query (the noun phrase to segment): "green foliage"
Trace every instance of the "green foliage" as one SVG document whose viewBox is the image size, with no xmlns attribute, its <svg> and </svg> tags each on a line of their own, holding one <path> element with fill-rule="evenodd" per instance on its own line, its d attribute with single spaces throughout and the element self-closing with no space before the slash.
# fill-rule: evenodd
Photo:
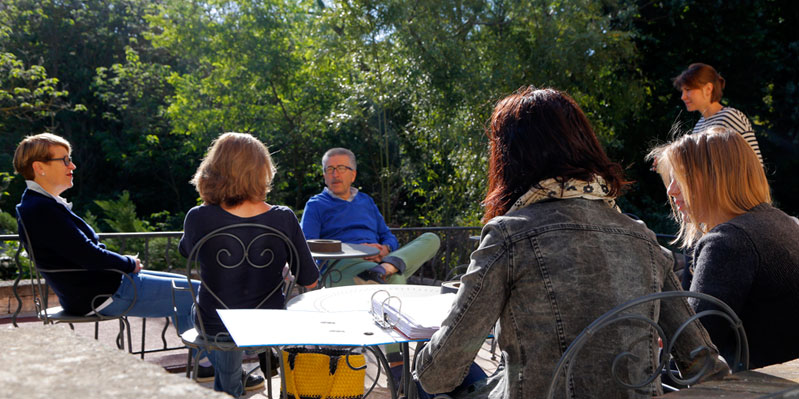
<svg viewBox="0 0 799 399">
<path fill-rule="evenodd" d="M 124 191 L 117 200 L 97 200 L 93 202 L 102 209 L 106 217 L 102 220 L 110 227 L 111 231 L 122 232 L 139 232 L 152 231 L 148 223 L 137 218 L 135 205 L 130 199 L 130 195 L 128 191 Z"/>
<path fill-rule="evenodd" d="M 17 234 L 17 221 L 15 216 L 9 213 L 0 210 L 0 234 Z"/>
<path fill-rule="evenodd" d="M 0 173 L 10 176 L 12 150 L 24 135 L 50 129 L 72 141 L 77 170 L 75 187 L 66 193 L 81 211 L 92 207 L 96 198 L 115 198 L 122 189 L 130 192 L 116 200 L 97 203 L 104 215 L 99 224 L 114 230 L 180 229 L 184 213 L 197 202 L 197 194 L 188 182 L 211 141 L 224 131 L 250 132 L 268 144 L 279 170 L 269 202 L 286 204 L 300 212 L 308 198 L 321 190 L 323 181 L 319 163 L 323 151 L 336 145 L 351 148 L 359 159 L 357 187 L 374 196 L 388 222 L 393 226 L 478 225 L 486 187 L 487 147 L 484 131 L 495 101 L 522 86 L 553 87 L 569 92 L 585 111 L 613 159 L 621 161 L 637 184 L 621 203 L 659 232 L 672 229 L 661 181 L 641 161 L 649 145 L 666 139 L 675 120 L 690 128 L 698 116 L 685 113 L 669 79 L 693 61 L 714 64 L 728 80 L 724 102 L 745 112 L 754 121 L 777 202 L 793 214 L 799 213 L 799 188 L 791 179 L 799 164 L 799 80 L 796 73 L 799 50 L 795 27 L 799 21 L 798 3 L 780 0 L 737 2 L 685 0 L 584 0 L 564 1 L 430 0 L 412 3 L 399 0 L 158 0 L 2 0 L 0 14 Z M 9 212 L 24 188 L 21 177 L 4 187 L 0 207 Z M 148 220 L 137 219 L 133 203 Z M 93 226 L 99 221 L 87 212 Z"/>
<path fill-rule="evenodd" d="M 58 78 L 48 78 L 45 68 L 40 65 L 32 65 L 28 68 L 12 53 L 0 52 L 0 112 L 5 118 L 12 117 L 29 121 L 48 118 L 52 118 L 57 112 L 68 107 L 65 100 L 69 92 L 62 90 L 58 90 Z"/>
<path fill-rule="evenodd" d="M 634 115 L 625 132 L 625 147 L 612 152 L 614 156 L 633 164 L 629 175 L 639 182 L 637 190 L 627 196 L 641 209 L 644 216 L 653 215 L 653 221 L 669 211 L 665 204 L 665 191 L 660 180 L 642 160 L 647 148 L 655 143 L 669 139 L 672 125 L 676 124 L 684 131 L 693 127 L 700 114 L 686 112 L 677 92 L 672 85 L 671 79 L 693 62 L 703 62 L 714 66 L 726 80 L 722 103 L 741 110 L 752 120 L 764 159 L 775 202 L 789 214 L 799 214 L 799 186 L 794 184 L 796 172 L 799 168 L 799 85 L 799 36 L 795 33 L 799 21 L 799 3 L 784 0 L 728 1 L 669 0 L 665 1 L 634 1 L 633 29 L 638 56 L 636 61 L 646 92 L 640 112 Z"/>
</svg>

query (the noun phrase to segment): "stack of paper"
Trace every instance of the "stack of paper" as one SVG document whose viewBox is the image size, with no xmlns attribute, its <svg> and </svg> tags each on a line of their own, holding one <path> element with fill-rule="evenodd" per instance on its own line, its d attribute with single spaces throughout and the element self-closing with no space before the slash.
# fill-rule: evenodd
<svg viewBox="0 0 799 399">
<path fill-rule="evenodd" d="M 441 324 L 449 314 L 456 295 L 452 293 L 442 294 L 432 296 L 399 298 L 390 296 L 385 291 L 385 295 L 378 293 L 372 297 L 372 313 L 382 327 L 392 327 L 411 339 L 428 339 L 439 329 Z"/>
</svg>

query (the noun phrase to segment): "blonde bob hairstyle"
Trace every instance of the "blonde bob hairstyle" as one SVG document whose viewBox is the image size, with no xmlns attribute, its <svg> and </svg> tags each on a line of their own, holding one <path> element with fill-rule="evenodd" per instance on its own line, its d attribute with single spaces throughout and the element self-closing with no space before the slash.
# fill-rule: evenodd
<svg viewBox="0 0 799 399">
<path fill-rule="evenodd" d="M 71 147 L 69 142 L 62 137 L 49 133 L 42 133 L 25 137 L 19 144 L 16 149 L 14 154 L 13 163 L 16 173 L 20 174 L 27 180 L 35 180 L 35 174 L 33 168 L 33 162 L 44 162 L 53 157 L 49 149 L 54 146 L 62 146 L 71 154 Z"/>
<path fill-rule="evenodd" d="M 276 171 L 267 147 L 256 138 L 249 134 L 243 133 L 228 132 L 223 134 L 213 142 L 197 170 L 191 182 L 196 188 L 205 204 L 222 205 L 229 207 L 234 207 L 248 200 L 253 201 L 263 201 L 270 190 L 272 181 Z"/>
<path fill-rule="evenodd" d="M 760 203 L 771 203 L 770 189 L 763 168 L 754 152 L 741 135 L 725 128 L 714 127 L 700 133 L 685 135 L 669 144 L 656 148 L 649 154 L 649 158 L 658 159 L 658 167 L 665 169 L 678 184 L 688 210 L 688 218 L 682 218 L 671 198 L 673 216 L 680 223 L 680 229 L 677 239 L 684 248 L 693 246 L 708 229 L 716 226 L 707 226 L 708 215 L 723 213 L 737 216 L 745 213 Z"/>
</svg>

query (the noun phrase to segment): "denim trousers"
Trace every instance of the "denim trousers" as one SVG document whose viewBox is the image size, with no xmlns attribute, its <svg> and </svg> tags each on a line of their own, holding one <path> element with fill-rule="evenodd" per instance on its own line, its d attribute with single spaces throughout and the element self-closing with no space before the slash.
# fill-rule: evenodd
<svg viewBox="0 0 799 399">
<path fill-rule="evenodd" d="M 241 396 L 244 392 L 242 364 L 243 358 L 243 350 L 225 351 L 215 351 L 208 351 L 208 358 L 213 366 L 215 374 L 214 377 L 214 390 L 225 392 L 237 398 Z"/>
<path fill-rule="evenodd" d="M 172 322 L 180 334 L 193 327 L 194 323 L 191 314 L 194 300 L 189 292 L 175 292 L 175 303 L 177 307 L 177 320 L 175 320 L 172 299 L 172 286 L 173 280 L 178 287 L 188 287 L 188 281 L 186 276 L 173 273 L 145 270 L 140 272 L 135 274 L 129 274 L 133 281 L 126 276 L 122 276 L 122 283 L 113 296 L 113 301 L 110 305 L 103 309 L 99 313 L 106 316 L 113 316 L 121 314 L 133 304 L 126 316 L 143 317 L 172 317 Z M 195 292 L 199 289 L 200 281 L 192 280 Z"/>
<path fill-rule="evenodd" d="M 432 233 L 425 233 L 398 249 L 388 254 L 403 260 L 406 266 L 404 273 L 397 273 L 389 276 L 386 282 L 390 284 L 404 284 L 409 276 L 413 275 L 422 265 L 436 254 L 440 246 L 440 240 L 438 236 Z M 379 264 L 358 258 L 356 259 L 344 259 L 337 262 L 335 268 L 340 274 L 335 272 L 330 275 L 331 280 L 333 280 L 329 286 L 340 286 L 355 285 L 354 277 L 363 272 Z"/>
</svg>

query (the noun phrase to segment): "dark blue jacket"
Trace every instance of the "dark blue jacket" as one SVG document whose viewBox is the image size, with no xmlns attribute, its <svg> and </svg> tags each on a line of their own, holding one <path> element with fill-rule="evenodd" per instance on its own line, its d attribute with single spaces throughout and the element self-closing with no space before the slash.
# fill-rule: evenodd
<svg viewBox="0 0 799 399">
<path fill-rule="evenodd" d="M 88 272 L 52 273 L 43 273 L 44 278 L 57 295 L 62 306 L 66 311 L 77 314 L 88 314 L 92 309 L 92 300 L 98 295 L 107 295 L 115 293 L 121 282 L 121 274 L 104 270 L 114 269 L 129 273 L 135 269 L 135 262 L 132 258 L 120 255 L 106 249 L 99 239 L 94 230 L 68 208 L 49 197 L 28 189 L 23 193 L 21 202 L 17 206 L 18 215 L 22 218 L 32 245 L 32 250 L 39 269 L 84 269 Z M 20 239 L 25 240 L 24 229 L 19 225 Z M 106 298 L 98 298 L 93 305 L 98 307 Z"/>
</svg>

